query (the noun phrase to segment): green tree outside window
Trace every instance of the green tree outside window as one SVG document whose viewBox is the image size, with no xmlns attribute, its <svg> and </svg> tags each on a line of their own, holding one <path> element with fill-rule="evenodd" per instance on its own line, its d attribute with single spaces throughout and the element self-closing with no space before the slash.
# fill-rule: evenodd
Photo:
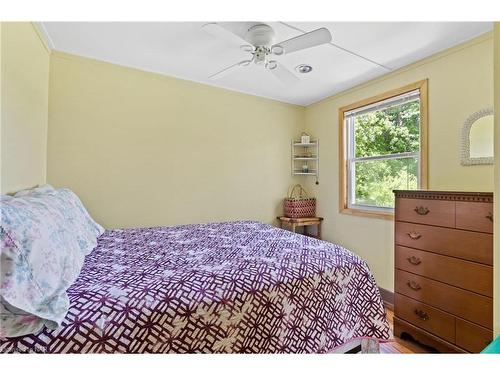
<svg viewBox="0 0 500 375">
<path fill-rule="evenodd" d="M 396 189 L 418 189 L 418 183 L 420 136 L 420 103 L 418 99 L 413 101 L 379 110 L 355 116 L 353 123 L 354 128 L 353 157 L 351 167 L 354 177 L 354 181 L 352 202 L 356 205 L 394 208 L 394 197 L 392 191 Z M 376 157 L 379 156 L 392 156 L 388 158 L 362 160 L 366 157 Z"/>
</svg>

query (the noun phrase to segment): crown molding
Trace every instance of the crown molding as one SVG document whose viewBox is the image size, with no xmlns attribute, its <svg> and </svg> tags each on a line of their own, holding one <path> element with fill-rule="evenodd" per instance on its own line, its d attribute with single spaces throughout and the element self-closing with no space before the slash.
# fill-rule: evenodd
<svg viewBox="0 0 500 375">
<path fill-rule="evenodd" d="M 55 49 L 54 44 L 51 38 L 42 22 L 31 22 L 31 24 L 34 29 L 47 52 L 50 53 Z"/>
</svg>

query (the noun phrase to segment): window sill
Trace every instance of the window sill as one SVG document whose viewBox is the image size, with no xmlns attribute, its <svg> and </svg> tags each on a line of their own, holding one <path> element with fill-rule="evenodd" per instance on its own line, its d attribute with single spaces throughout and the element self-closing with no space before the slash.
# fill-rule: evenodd
<svg viewBox="0 0 500 375">
<path fill-rule="evenodd" d="M 357 216 L 376 218 L 380 219 L 391 220 L 391 222 L 394 218 L 394 212 L 384 212 L 372 210 L 355 209 L 349 208 L 342 208 L 340 211 L 341 214 L 345 214 Z"/>
</svg>

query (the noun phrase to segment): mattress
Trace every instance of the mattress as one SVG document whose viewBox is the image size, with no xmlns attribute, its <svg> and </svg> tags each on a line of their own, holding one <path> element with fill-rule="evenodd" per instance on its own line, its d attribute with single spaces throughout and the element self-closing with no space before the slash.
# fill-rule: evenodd
<svg viewBox="0 0 500 375">
<path fill-rule="evenodd" d="M 280 229 L 260 222 L 240 221 L 234 222 L 116 230 L 109 230 L 99 237 L 97 247 L 86 258 L 81 274 L 68 291 L 70 308 L 62 325 L 55 331 L 44 329 L 37 334 L 0 340 L 0 352 L 9 353 L 320 353 L 333 352 L 352 341 L 367 338 L 382 340 L 389 339 L 389 329 L 379 291 L 367 264 L 355 254 L 337 245 Z"/>
</svg>

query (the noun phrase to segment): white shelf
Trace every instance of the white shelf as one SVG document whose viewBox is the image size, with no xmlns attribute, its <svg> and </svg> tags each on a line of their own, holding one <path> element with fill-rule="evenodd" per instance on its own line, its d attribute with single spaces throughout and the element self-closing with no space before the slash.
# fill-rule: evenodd
<svg viewBox="0 0 500 375">
<path fill-rule="evenodd" d="M 294 141 L 293 146 L 300 147 L 313 147 L 317 146 L 317 142 L 305 143 L 295 143 Z"/>
<path fill-rule="evenodd" d="M 310 160 L 314 161 L 319 159 L 316 157 L 293 157 L 293 160 Z"/>
<path fill-rule="evenodd" d="M 309 175 L 316 176 L 316 172 L 314 171 L 310 172 L 293 172 L 294 175 Z"/>
<path fill-rule="evenodd" d="M 307 172 L 303 172 L 302 170 L 296 169 L 298 170 L 294 170 L 293 173 L 295 174 L 312 175 L 316 175 L 317 170 L 311 169 Z"/>
</svg>

